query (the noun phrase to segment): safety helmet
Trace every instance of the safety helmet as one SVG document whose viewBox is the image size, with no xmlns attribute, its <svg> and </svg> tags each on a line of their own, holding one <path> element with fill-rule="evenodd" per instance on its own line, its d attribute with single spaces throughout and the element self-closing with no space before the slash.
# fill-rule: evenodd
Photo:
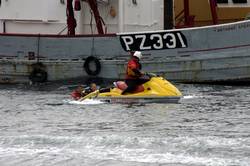
<svg viewBox="0 0 250 166">
<path fill-rule="evenodd" d="M 137 51 L 132 55 L 138 58 L 139 59 L 143 58 L 142 57 L 142 53 L 139 51 Z"/>
</svg>

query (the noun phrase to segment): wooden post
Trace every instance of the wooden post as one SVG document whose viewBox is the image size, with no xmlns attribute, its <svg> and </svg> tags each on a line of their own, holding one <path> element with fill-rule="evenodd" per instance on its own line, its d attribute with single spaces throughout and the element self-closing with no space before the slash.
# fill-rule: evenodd
<svg viewBox="0 0 250 166">
<path fill-rule="evenodd" d="M 174 16 L 173 11 L 174 13 L 173 8 L 173 0 L 164 0 L 164 29 L 173 29 L 174 25 L 174 21 L 173 19 L 174 17 L 173 14 Z"/>
</svg>

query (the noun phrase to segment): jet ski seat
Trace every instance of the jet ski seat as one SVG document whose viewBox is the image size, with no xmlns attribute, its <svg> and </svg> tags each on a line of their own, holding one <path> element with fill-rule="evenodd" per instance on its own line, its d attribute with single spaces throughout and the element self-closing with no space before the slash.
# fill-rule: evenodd
<svg viewBox="0 0 250 166">
<path fill-rule="evenodd" d="M 116 81 L 118 82 L 114 82 L 115 87 L 123 91 L 127 88 L 127 84 L 123 81 Z M 144 90 L 144 89 L 143 85 L 141 85 L 137 86 L 137 87 L 133 92 L 133 93 L 137 93 L 145 91 Z"/>
</svg>

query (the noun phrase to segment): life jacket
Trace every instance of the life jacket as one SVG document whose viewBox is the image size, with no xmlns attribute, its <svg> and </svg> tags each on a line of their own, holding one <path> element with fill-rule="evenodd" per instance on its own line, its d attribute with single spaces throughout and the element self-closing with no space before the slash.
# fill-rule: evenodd
<svg viewBox="0 0 250 166">
<path fill-rule="evenodd" d="M 126 72 L 126 79 L 136 79 L 140 77 L 140 76 L 142 76 L 134 71 L 138 71 L 138 73 L 141 69 L 141 64 L 140 64 L 138 59 L 134 57 L 132 57 L 128 62 Z"/>
</svg>

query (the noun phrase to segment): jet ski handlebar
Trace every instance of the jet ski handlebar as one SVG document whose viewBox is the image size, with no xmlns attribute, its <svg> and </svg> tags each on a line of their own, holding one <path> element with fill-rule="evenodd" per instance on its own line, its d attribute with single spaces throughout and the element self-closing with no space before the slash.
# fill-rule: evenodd
<svg viewBox="0 0 250 166">
<path fill-rule="evenodd" d="M 158 77 L 158 75 L 153 73 L 146 73 L 144 74 L 150 78 L 154 77 Z"/>
</svg>

